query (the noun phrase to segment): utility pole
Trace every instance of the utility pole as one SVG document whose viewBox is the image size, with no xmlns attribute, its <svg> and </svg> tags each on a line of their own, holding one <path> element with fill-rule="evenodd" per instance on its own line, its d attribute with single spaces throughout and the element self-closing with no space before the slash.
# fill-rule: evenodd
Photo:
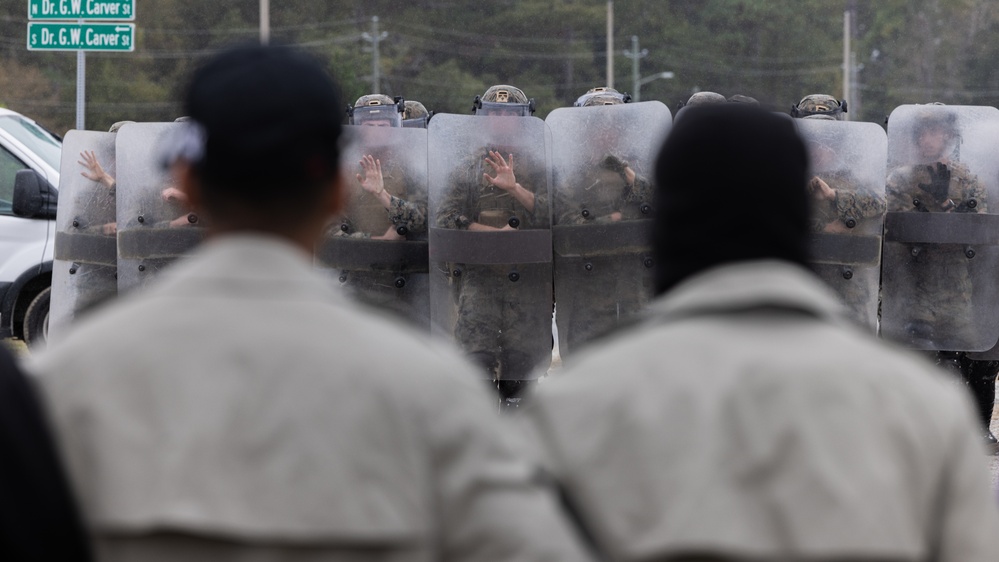
<svg viewBox="0 0 999 562">
<path fill-rule="evenodd" d="M 851 95 L 852 91 L 852 78 L 853 70 L 851 56 L 851 13 L 849 9 L 844 12 L 843 28 L 843 99 L 847 100 L 848 104 L 852 103 Z M 849 110 L 845 115 L 845 119 L 849 120 Z"/>
<path fill-rule="evenodd" d="M 270 31 L 270 21 L 269 0 L 260 0 L 259 4 L 260 10 L 260 41 L 262 45 L 266 45 L 269 43 Z"/>
<path fill-rule="evenodd" d="M 864 65 L 857 62 L 857 55 L 855 47 L 851 47 L 851 70 L 852 68 L 850 98 L 848 98 L 849 108 L 849 114 L 853 114 L 853 119 L 860 119 L 862 104 L 862 96 L 860 78 L 860 73 Z M 851 0 L 849 5 L 850 17 L 850 29 L 851 45 L 855 45 L 858 37 L 857 6 L 857 0 Z"/>
<path fill-rule="evenodd" d="M 85 53 L 82 49 L 77 51 L 77 69 L 76 92 L 76 129 L 81 130 L 85 130 L 85 101 L 86 79 L 86 58 Z"/>
<path fill-rule="evenodd" d="M 606 87 L 614 88 L 614 48 L 613 25 L 614 13 L 613 0 L 608 0 L 607 5 L 607 40 L 606 53 L 607 57 L 606 70 Z"/>
<path fill-rule="evenodd" d="M 371 48 L 373 53 L 372 64 L 372 94 L 380 94 L 380 42 L 388 37 L 388 33 L 383 31 L 379 33 L 378 28 L 379 17 L 373 15 L 372 20 L 372 30 L 370 34 L 366 32 L 362 33 L 362 38 L 372 44 Z"/>
<path fill-rule="evenodd" d="M 632 60 L 632 72 L 633 82 L 632 97 L 635 102 L 640 101 L 640 87 L 639 60 L 648 55 L 647 49 L 643 49 L 639 50 L 639 39 L 635 34 L 631 38 L 632 48 L 624 50 L 624 56 Z"/>
</svg>

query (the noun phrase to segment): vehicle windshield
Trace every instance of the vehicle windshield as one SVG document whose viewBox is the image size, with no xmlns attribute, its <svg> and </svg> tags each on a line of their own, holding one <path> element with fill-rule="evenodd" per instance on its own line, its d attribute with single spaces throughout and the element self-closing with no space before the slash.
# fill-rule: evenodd
<svg viewBox="0 0 999 562">
<path fill-rule="evenodd" d="M 57 171 L 60 167 L 61 149 L 61 142 L 51 134 L 36 124 L 22 117 L 15 115 L 0 116 L 0 128 L 8 133 L 28 148 L 28 150 L 40 156 L 50 166 Z"/>
</svg>

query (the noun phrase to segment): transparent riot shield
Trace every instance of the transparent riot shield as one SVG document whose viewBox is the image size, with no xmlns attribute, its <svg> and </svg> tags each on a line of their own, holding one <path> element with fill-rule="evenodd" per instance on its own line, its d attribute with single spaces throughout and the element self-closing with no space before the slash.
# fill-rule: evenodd
<svg viewBox="0 0 999 562">
<path fill-rule="evenodd" d="M 825 282 L 839 294 L 854 320 L 876 333 L 881 259 L 882 232 L 886 205 L 885 201 L 884 180 L 886 172 L 887 138 L 883 128 L 873 123 L 802 119 L 795 121 L 808 149 L 811 166 L 808 188 L 812 197 L 811 244 L 812 267 Z"/>
<path fill-rule="evenodd" d="M 353 142 L 344 152 L 343 161 L 350 197 L 347 210 L 334 224 L 316 252 L 316 265 L 329 271 L 336 281 L 362 301 L 400 313 L 428 331 L 430 326 L 427 226 L 427 131 L 423 129 L 407 129 L 391 127 L 346 126 Z"/>
<path fill-rule="evenodd" d="M 471 358 L 484 368 L 486 377 L 501 381 L 524 381 L 533 378 L 537 366 L 551 361 L 552 253 L 550 222 L 550 175 L 549 160 L 550 134 L 544 122 L 535 117 L 473 116 L 437 114 L 429 124 L 429 184 L 431 288 L 431 313 L 435 328 L 453 336 Z"/>
<path fill-rule="evenodd" d="M 671 111 L 659 101 L 615 105 L 563 108 L 552 111 L 545 120 L 552 132 L 554 285 L 560 356 L 565 360 L 587 341 L 610 330 L 622 320 L 638 311 L 652 296 L 651 220 L 652 216 L 653 174 L 655 155 L 671 125 Z"/>
<path fill-rule="evenodd" d="M 983 351 L 993 348 L 999 338 L 999 302 L 996 298 L 997 270 L 999 263 L 999 186 L 994 151 L 999 142 L 999 110 L 991 107 L 927 105 L 906 105 L 895 108 L 888 121 L 888 142 L 887 211 L 883 246 L 881 335 L 918 350 Z"/>
<path fill-rule="evenodd" d="M 203 225 L 199 217 L 188 208 L 185 198 L 177 189 L 170 174 L 162 165 L 162 144 L 166 136 L 183 125 L 179 123 L 131 123 L 123 126 L 117 134 L 116 147 L 118 162 L 117 214 L 118 222 L 118 289 L 122 292 L 144 285 L 160 271 L 200 243 L 204 235 Z"/>
<path fill-rule="evenodd" d="M 114 133 L 72 130 L 64 137 L 60 174 L 60 193 L 57 210 L 51 302 L 48 337 L 50 342 L 56 342 L 64 336 L 76 318 L 117 294 L 117 264 L 115 202 L 116 185 L 114 181 L 116 166 Z"/>
</svg>

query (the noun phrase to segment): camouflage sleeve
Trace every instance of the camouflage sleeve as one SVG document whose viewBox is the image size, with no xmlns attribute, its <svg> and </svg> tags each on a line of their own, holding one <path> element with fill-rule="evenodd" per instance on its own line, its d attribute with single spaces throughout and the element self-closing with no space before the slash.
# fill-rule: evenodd
<svg viewBox="0 0 999 562">
<path fill-rule="evenodd" d="M 568 194 L 569 190 L 563 189 L 556 192 L 553 198 L 553 215 L 555 224 L 564 225 L 573 225 L 582 224 L 585 220 L 582 216 L 580 210 L 576 208 Z"/>
<path fill-rule="evenodd" d="M 636 174 L 634 184 L 626 187 L 624 194 L 624 203 L 638 204 L 647 203 L 651 204 L 653 196 L 653 188 L 652 184 L 646 177 Z"/>
<path fill-rule="evenodd" d="M 533 210 L 524 209 L 529 228 L 549 228 L 551 220 L 551 203 L 549 197 L 547 183 L 547 172 L 542 168 L 540 169 L 532 168 L 533 173 L 528 173 L 521 179 L 517 179 L 522 186 L 534 195 L 534 206 Z"/>
<path fill-rule="evenodd" d="M 886 206 L 888 211 L 896 212 L 901 211 L 914 211 L 913 198 L 911 191 L 915 187 L 912 185 L 912 177 L 903 169 L 893 171 L 888 177 L 886 186 L 887 200 Z"/>
<path fill-rule="evenodd" d="M 465 214 L 470 212 L 465 207 L 467 203 L 467 187 L 465 182 L 453 177 L 448 188 L 446 195 L 437 210 L 436 221 L 436 226 L 441 228 L 450 229 L 467 229 L 471 222 Z"/>
<path fill-rule="evenodd" d="M 391 196 L 389 207 L 387 211 L 390 220 L 394 226 L 407 228 L 412 233 L 421 233 L 426 231 L 427 225 L 427 208 L 426 204 L 422 204 L 412 201 L 405 200 L 395 196 Z"/>
<path fill-rule="evenodd" d="M 886 209 L 885 199 L 877 194 L 866 190 L 857 192 L 842 190 L 837 190 L 835 201 L 837 218 L 844 222 L 850 219 L 858 220 L 882 215 Z"/>
<path fill-rule="evenodd" d="M 534 191 L 535 199 L 534 207 L 533 211 L 529 211 L 532 224 L 546 228 L 550 226 L 551 216 L 550 218 L 551 208 L 547 189 L 542 189 Z"/>
</svg>

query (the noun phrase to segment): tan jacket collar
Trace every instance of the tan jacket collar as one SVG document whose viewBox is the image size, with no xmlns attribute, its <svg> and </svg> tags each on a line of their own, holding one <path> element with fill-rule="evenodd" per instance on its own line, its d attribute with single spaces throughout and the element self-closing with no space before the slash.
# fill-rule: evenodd
<svg viewBox="0 0 999 562">
<path fill-rule="evenodd" d="M 829 289 L 810 271 L 800 266 L 781 260 L 761 260 L 728 264 L 712 268 L 690 277 L 654 301 L 651 307 L 651 315 L 657 317 L 678 317 L 739 311 L 766 307 L 803 311 L 819 318 L 841 323 L 848 322 L 845 309 L 836 295 Z"/>
</svg>

